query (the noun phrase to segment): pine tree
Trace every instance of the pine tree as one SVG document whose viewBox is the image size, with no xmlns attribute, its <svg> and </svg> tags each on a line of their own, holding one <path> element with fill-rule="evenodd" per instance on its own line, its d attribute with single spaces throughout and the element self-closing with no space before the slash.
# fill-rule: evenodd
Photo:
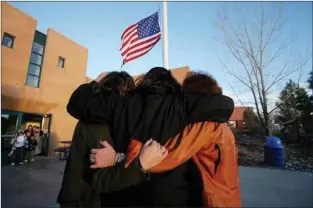
<svg viewBox="0 0 313 208">
<path fill-rule="evenodd" d="M 301 87 L 297 84 L 290 79 L 280 94 L 279 98 L 279 102 L 275 103 L 278 107 L 278 114 L 277 118 L 279 123 L 283 126 L 285 130 L 296 133 L 297 140 L 299 140 L 300 133 L 300 129 L 307 129 L 307 123 L 305 122 L 307 119 L 307 108 L 310 104 L 310 100 L 305 89 Z"/>
</svg>

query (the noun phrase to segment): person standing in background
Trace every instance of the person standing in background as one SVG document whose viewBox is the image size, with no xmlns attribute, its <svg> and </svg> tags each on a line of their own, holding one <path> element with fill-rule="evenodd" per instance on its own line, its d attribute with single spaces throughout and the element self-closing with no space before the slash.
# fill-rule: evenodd
<svg viewBox="0 0 313 208">
<path fill-rule="evenodd" d="M 33 126 L 32 125 L 28 125 L 27 129 L 23 132 L 26 134 L 28 132 L 33 132 Z"/>
<path fill-rule="evenodd" d="M 14 156 L 13 162 L 12 160 L 11 166 L 15 166 L 13 165 L 18 164 L 22 165 L 23 163 L 23 153 L 24 147 L 27 141 L 27 139 L 22 129 L 19 129 L 17 132 L 15 137 L 10 142 L 15 150 L 14 151 L 13 158 Z"/>
<path fill-rule="evenodd" d="M 24 163 L 29 162 L 29 163 L 34 162 L 34 155 L 35 149 L 37 145 L 37 139 L 36 141 L 35 137 L 33 133 L 28 137 L 27 138 L 27 143 L 25 147 L 25 151 L 26 155 L 25 153 Z"/>
<path fill-rule="evenodd" d="M 36 141 L 37 141 L 37 146 L 36 146 L 34 154 L 37 155 L 41 153 L 42 151 L 42 135 L 39 127 L 38 126 L 34 126 L 33 129 L 34 136 Z"/>
</svg>

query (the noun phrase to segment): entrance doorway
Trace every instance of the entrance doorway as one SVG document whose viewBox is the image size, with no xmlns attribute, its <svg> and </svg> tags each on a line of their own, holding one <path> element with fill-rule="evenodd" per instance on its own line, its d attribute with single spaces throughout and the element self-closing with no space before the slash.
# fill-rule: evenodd
<svg viewBox="0 0 313 208">
<path fill-rule="evenodd" d="M 43 155 L 47 156 L 48 155 L 49 141 L 50 130 L 52 114 L 39 114 L 27 113 L 23 113 L 23 115 L 21 123 L 21 128 L 23 129 L 27 129 L 29 125 L 30 126 L 39 128 L 39 133 L 35 133 L 35 138 L 37 141 L 37 146 L 35 150 L 35 155 Z"/>
<path fill-rule="evenodd" d="M 37 155 L 42 155 L 47 156 L 48 154 L 50 131 L 51 122 L 52 118 L 52 114 L 39 114 L 23 112 L 11 111 L 1 110 L 1 129 L 2 127 L 1 136 L 1 146 L 2 158 L 7 158 L 6 155 L 11 149 L 11 145 L 10 143 L 11 139 L 15 136 L 17 130 L 20 129 L 26 130 L 29 125 L 38 126 L 40 130 L 40 137 L 37 137 L 38 143 L 35 153 Z"/>
</svg>

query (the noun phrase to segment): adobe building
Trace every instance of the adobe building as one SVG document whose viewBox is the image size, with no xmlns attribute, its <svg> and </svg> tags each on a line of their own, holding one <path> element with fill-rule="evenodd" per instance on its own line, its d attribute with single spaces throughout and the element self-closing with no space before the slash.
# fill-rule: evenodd
<svg viewBox="0 0 313 208">
<path fill-rule="evenodd" d="M 86 81 L 86 74 L 88 50 L 66 37 L 50 28 L 45 35 L 35 29 L 38 21 L 7 3 L 1 1 L 2 11 L 1 17 L 2 25 L 2 31 L 1 36 L 2 44 L 1 49 L 2 63 L 1 67 L 2 73 L 1 88 L 2 86 L 1 100 L 2 130 L 1 135 L 13 135 L 18 127 L 25 129 L 29 124 L 38 125 L 46 133 L 50 133 L 49 146 L 49 151 L 50 155 L 61 140 L 71 140 L 74 128 L 77 121 L 68 115 L 66 111 L 67 102 L 73 90 Z"/>
<path fill-rule="evenodd" d="M 88 51 L 87 49 L 52 29 L 50 29 L 44 34 L 36 30 L 37 20 L 19 10 L 7 3 L 1 1 L 2 9 L 2 31 L 1 36 L 2 44 L 1 49 L 2 63 L 1 67 L 2 73 L 1 88 L 2 86 L 1 99 L 1 136 L 2 148 L 9 143 L 4 141 L 5 139 L 9 140 L 9 136 L 14 134 L 18 128 L 26 129 L 28 125 L 36 125 L 40 127 L 46 135 L 50 135 L 47 145 L 43 145 L 48 147 L 46 154 L 51 155 L 56 147 L 61 145 L 59 141 L 67 141 L 71 140 L 77 120 L 73 118 L 67 113 L 66 108 L 69 98 L 73 91 L 82 83 L 90 82 L 92 79 L 86 77 Z M 181 83 L 189 70 L 188 67 L 171 70 L 175 76 Z"/>
</svg>

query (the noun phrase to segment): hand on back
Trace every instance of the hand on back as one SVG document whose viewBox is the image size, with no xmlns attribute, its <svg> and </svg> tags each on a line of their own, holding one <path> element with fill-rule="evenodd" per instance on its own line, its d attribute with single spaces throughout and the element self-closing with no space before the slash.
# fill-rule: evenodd
<svg viewBox="0 0 313 208">
<path fill-rule="evenodd" d="M 103 168 L 113 166 L 115 165 L 115 161 L 116 155 L 117 154 L 113 148 L 108 142 L 104 141 L 100 141 L 100 144 L 104 147 L 100 149 L 92 149 L 91 152 L 90 157 L 90 161 L 94 163 L 89 167 L 94 168 Z"/>
<path fill-rule="evenodd" d="M 153 167 L 157 165 L 166 157 L 168 153 L 167 149 L 163 146 L 159 144 L 159 143 L 152 139 L 151 139 L 146 142 L 141 150 L 139 157 L 140 162 L 142 167 L 146 170 Z"/>
<path fill-rule="evenodd" d="M 167 156 L 168 152 L 166 148 L 155 141 L 151 139 L 144 144 L 144 145 L 141 150 L 139 157 L 140 162 L 142 167 L 146 170 L 158 164 Z M 90 159 L 93 164 L 89 167 L 94 168 L 103 168 L 107 167 L 114 166 L 116 162 L 116 156 L 117 154 L 110 144 L 105 141 L 100 142 L 103 147 L 104 148 L 99 149 L 93 149 L 91 150 Z"/>
</svg>

